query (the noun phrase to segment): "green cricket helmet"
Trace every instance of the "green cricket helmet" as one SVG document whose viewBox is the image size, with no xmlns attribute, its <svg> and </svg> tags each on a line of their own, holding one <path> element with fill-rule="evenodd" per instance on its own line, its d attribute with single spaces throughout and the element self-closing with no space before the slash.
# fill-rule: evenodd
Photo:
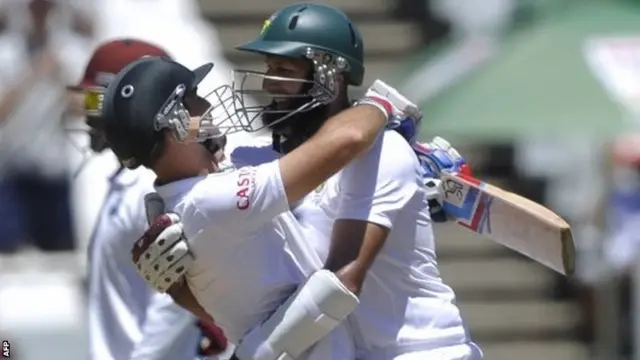
<svg viewBox="0 0 640 360">
<path fill-rule="evenodd" d="M 264 127 L 260 121 L 255 121 L 263 115 L 278 113 L 274 122 L 269 122 L 270 127 L 298 113 L 309 111 L 319 106 L 329 104 L 337 98 L 341 88 L 337 77 L 341 75 L 347 84 L 357 86 L 362 84 L 364 75 L 363 54 L 363 40 L 357 28 L 343 12 L 330 6 L 310 3 L 300 3 L 285 7 L 277 11 L 264 22 L 257 39 L 237 47 L 238 50 L 296 59 L 304 59 L 310 62 L 312 71 L 308 78 L 299 79 L 268 75 L 262 72 L 243 70 L 234 70 L 233 90 L 237 100 L 233 103 L 241 105 L 234 110 L 247 122 L 245 130 L 256 131 Z M 262 89 L 262 84 L 265 79 L 303 83 L 303 91 L 299 94 L 269 94 Z M 269 106 L 277 98 L 297 98 L 296 106 L 285 110 Z"/>
</svg>

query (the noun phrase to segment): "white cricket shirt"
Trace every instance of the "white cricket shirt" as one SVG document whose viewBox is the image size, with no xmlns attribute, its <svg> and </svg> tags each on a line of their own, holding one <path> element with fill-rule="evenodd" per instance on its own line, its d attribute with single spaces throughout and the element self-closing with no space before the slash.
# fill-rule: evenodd
<svg viewBox="0 0 640 360">
<path fill-rule="evenodd" d="M 200 333 L 195 325 L 195 319 L 190 313 L 176 305 L 169 296 L 157 293 L 147 285 L 137 273 L 133 265 L 130 252 L 133 244 L 147 228 L 143 199 L 145 194 L 153 191 L 154 174 L 140 167 L 134 171 L 123 169 L 110 179 L 110 189 L 102 208 L 89 247 L 88 275 L 89 279 L 89 312 L 90 360 L 163 359 L 170 360 L 195 359 Z"/>
<path fill-rule="evenodd" d="M 434 239 L 426 195 L 422 183 L 421 169 L 415 155 L 405 139 L 395 131 L 386 131 L 368 153 L 355 160 L 307 199 L 306 203 L 294 209 L 294 213 L 307 231 L 317 230 L 319 236 L 310 237 L 316 240 L 316 250 L 325 260 L 334 219 L 356 219 L 375 223 L 391 229 L 385 244 L 372 266 L 363 287 L 360 304 L 350 318 L 360 355 L 368 358 L 372 355 L 383 356 L 405 351 L 409 347 L 417 351 L 464 343 L 468 340 L 452 289 L 442 282 L 437 266 Z"/>
<path fill-rule="evenodd" d="M 359 351 L 362 356 L 380 355 L 425 350 L 465 343 L 468 339 L 451 289 L 442 282 L 437 269 L 433 236 L 426 197 L 422 185 L 421 169 L 413 152 L 404 139 L 395 132 L 386 132 L 368 154 L 355 161 L 293 209 L 293 217 L 289 209 L 276 162 L 252 168 L 234 171 L 186 180 L 157 189 L 182 217 L 186 234 L 196 258 L 196 266 L 188 273 L 190 287 L 202 305 L 224 329 L 232 342 L 271 313 L 303 278 L 322 266 L 328 252 L 333 221 L 338 217 L 371 221 L 392 229 L 386 244 L 377 258 L 365 283 L 359 306 L 348 322 L 356 329 Z M 269 147 L 255 148 L 236 148 L 231 155 L 233 162 L 258 164 L 278 156 Z M 273 269 L 265 274 L 264 268 Z M 240 184 L 253 184 L 247 188 Z"/>
<path fill-rule="evenodd" d="M 189 286 L 197 300 L 223 330 L 231 342 L 237 343 L 245 333 L 265 319 L 292 294 L 295 289 L 305 278 L 294 262 L 289 252 L 285 247 L 285 237 L 299 236 L 277 215 L 287 212 L 289 208 L 277 161 L 255 167 L 246 167 L 183 180 L 157 187 L 156 191 L 163 197 L 168 208 L 180 215 L 184 226 L 184 232 L 196 260 L 186 275 Z"/>
</svg>

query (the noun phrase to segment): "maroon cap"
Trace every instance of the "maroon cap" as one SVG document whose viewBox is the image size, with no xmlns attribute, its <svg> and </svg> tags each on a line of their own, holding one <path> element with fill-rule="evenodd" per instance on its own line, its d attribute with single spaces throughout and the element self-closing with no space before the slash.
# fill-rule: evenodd
<svg viewBox="0 0 640 360">
<path fill-rule="evenodd" d="M 80 83 L 72 88 L 103 87 L 107 87 L 110 81 L 125 67 L 136 60 L 145 56 L 162 56 L 170 58 L 167 52 L 163 49 L 155 45 L 139 40 L 126 38 L 122 39 L 114 40 L 102 44 L 95 50 L 86 68 L 83 78 Z"/>
</svg>

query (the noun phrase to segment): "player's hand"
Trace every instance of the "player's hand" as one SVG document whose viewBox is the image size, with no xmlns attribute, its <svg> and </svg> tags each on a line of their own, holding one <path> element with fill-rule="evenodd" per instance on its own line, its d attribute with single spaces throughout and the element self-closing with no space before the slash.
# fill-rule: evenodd
<svg viewBox="0 0 640 360">
<path fill-rule="evenodd" d="M 218 355 L 226 351 L 228 345 L 228 341 L 222 330 L 213 322 L 209 322 L 200 320 L 196 322 L 201 334 L 201 335 L 197 353 L 200 356 L 208 357 L 209 356 Z"/>
<path fill-rule="evenodd" d="M 357 104 L 367 103 L 378 107 L 387 114 L 390 127 L 397 126 L 406 119 L 412 119 L 414 123 L 418 123 L 421 119 L 422 115 L 417 106 L 394 88 L 386 84 L 380 80 L 376 80 L 367 90 L 363 98 L 360 99 Z M 380 102 L 390 105 L 388 107 L 380 105 Z"/>
<path fill-rule="evenodd" d="M 387 128 L 391 129 L 397 132 L 411 145 L 415 144 L 416 141 L 419 134 L 420 120 L 416 120 L 412 118 L 395 118 L 390 120 Z"/>
<path fill-rule="evenodd" d="M 173 285 L 179 282 L 182 277 L 190 267 L 194 260 L 183 232 L 183 226 L 178 215 L 173 213 L 167 213 L 159 216 L 152 222 L 150 226 L 135 244 L 131 252 L 134 265 L 138 272 L 145 282 L 158 291 L 164 293 Z"/>
<path fill-rule="evenodd" d="M 435 137 L 430 143 L 416 143 L 413 147 L 418 157 L 423 169 L 423 176 L 426 178 L 439 178 L 443 172 L 452 173 L 459 173 L 471 175 L 471 171 L 465 159 L 459 153 L 456 149 L 451 146 L 449 142 L 439 137 Z"/>
<path fill-rule="evenodd" d="M 472 175 L 471 170 L 466 161 L 459 153 L 456 149 L 451 146 L 449 142 L 439 137 L 435 137 L 430 143 L 415 143 L 413 147 L 419 160 L 423 170 L 423 179 L 429 203 L 431 217 L 434 222 L 445 222 L 449 220 L 448 215 L 443 211 L 444 195 L 440 177 L 443 172 L 454 173 L 462 173 L 468 175 Z"/>
</svg>

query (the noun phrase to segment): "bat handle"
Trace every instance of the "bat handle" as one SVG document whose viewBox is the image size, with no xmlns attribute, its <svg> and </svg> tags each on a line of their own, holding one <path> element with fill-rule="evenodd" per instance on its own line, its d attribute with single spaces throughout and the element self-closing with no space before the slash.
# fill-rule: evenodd
<svg viewBox="0 0 640 360">
<path fill-rule="evenodd" d="M 146 215 L 148 224 L 151 225 L 156 218 L 161 215 L 165 212 L 165 204 L 163 200 L 159 194 L 155 192 L 146 194 L 144 198 L 145 208 Z"/>
</svg>

